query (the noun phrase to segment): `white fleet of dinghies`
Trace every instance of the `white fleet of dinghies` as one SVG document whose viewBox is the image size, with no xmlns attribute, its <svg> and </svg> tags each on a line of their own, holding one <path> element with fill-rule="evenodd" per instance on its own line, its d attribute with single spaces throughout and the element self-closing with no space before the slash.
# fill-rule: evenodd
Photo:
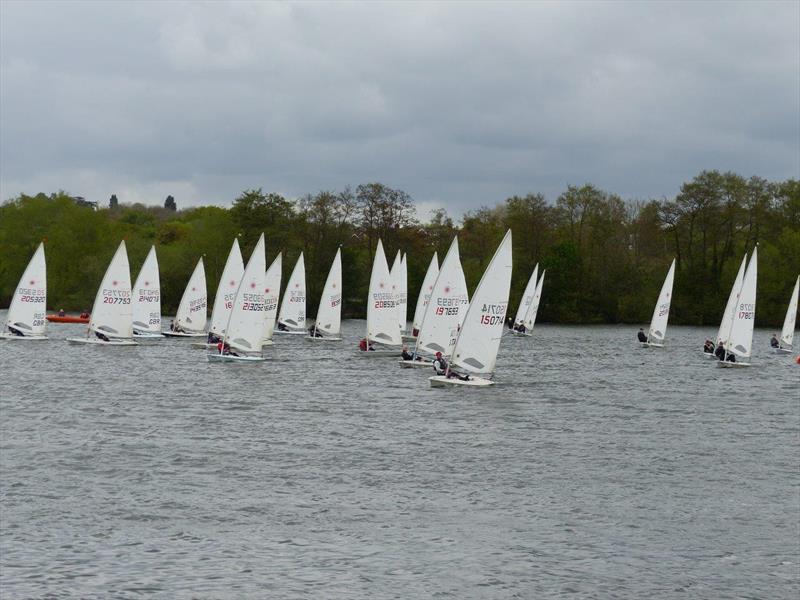
<svg viewBox="0 0 800 600">
<path fill-rule="evenodd" d="M 320 301 L 314 326 L 310 336 L 306 336 L 311 340 L 341 341 L 341 318 L 342 282 L 341 248 L 338 248 L 326 280 Z"/>
<path fill-rule="evenodd" d="M 205 272 L 202 258 L 200 258 L 190 278 L 181 300 L 173 324 L 175 325 L 168 331 L 164 331 L 165 335 L 172 337 L 206 337 L 207 307 L 207 293 Z"/>
<path fill-rule="evenodd" d="M 46 340 L 46 266 L 43 242 L 40 243 L 24 271 L 14 292 L 2 331 L 0 335 L 0 339 L 27 340 Z"/>
<path fill-rule="evenodd" d="M 791 295 L 779 341 L 779 346 L 775 348 L 775 352 L 780 353 L 792 353 L 793 340 L 798 304 L 798 295 L 800 291 L 800 275 L 796 281 Z"/>
<path fill-rule="evenodd" d="M 266 272 L 265 287 L 265 321 L 263 345 L 268 346 L 274 343 L 272 339 L 274 333 L 278 309 L 278 304 L 282 275 L 282 252 L 278 254 Z"/>
<path fill-rule="evenodd" d="M 662 286 L 657 302 L 655 306 L 648 333 L 646 342 L 641 342 L 642 347 L 659 348 L 663 348 L 665 340 L 672 294 L 673 286 L 675 263 L 675 259 L 673 259 L 669 270 Z"/>
<path fill-rule="evenodd" d="M 756 305 L 757 259 L 757 247 L 756 247 L 747 266 L 731 319 L 731 323 L 723 344 L 725 350 L 724 359 L 716 364 L 721 367 L 737 367 L 750 366 L 750 362 L 744 362 L 740 359 L 749 359 L 751 355 L 752 340 Z"/>
<path fill-rule="evenodd" d="M 420 326 L 414 353 L 415 360 L 401 360 L 400 365 L 405 368 L 424 366 L 429 368 L 437 351 L 449 358 L 451 354 L 469 303 L 468 291 L 460 259 L 458 241 L 455 237 L 445 257 L 433 286 L 428 304 Z M 416 359 L 423 357 L 428 359 Z"/>
<path fill-rule="evenodd" d="M 289 278 L 280 307 L 277 330 L 278 333 L 297 334 L 306 334 L 306 293 L 305 270 L 303 253 L 301 253 Z"/>
<path fill-rule="evenodd" d="M 95 299 L 86 336 L 82 338 L 67 338 L 68 342 L 76 344 L 89 344 L 109 346 L 127 346 L 138 345 L 133 339 L 133 311 L 131 299 L 132 294 L 129 265 L 125 242 L 122 240 L 105 273 Z"/>
<path fill-rule="evenodd" d="M 381 240 L 379 238 L 377 246 L 370 278 L 367 309 L 366 332 L 362 354 L 370 356 L 396 356 L 400 353 L 401 336 L 398 324 L 396 295 L 393 289 L 393 283 Z M 375 348 L 373 344 L 380 344 Z"/>
<path fill-rule="evenodd" d="M 163 338 L 161 323 L 160 287 L 160 278 L 155 246 L 152 246 L 140 270 L 132 290 L 133 332 L 134 337 L 141 338 Z"/>
<path fill-rule="evenodd" d="M 453 350 L 452 358 L 444 375 L 437 375 L 429 378 L 431 387 L 462 386 L 482 387 L 491 385 L 498 351 L 503 332 L 510 290 L 512 267 L 512 243 L 511 230 L 508 230 L 482 277 L 468 307 Z M 488 375 L 487 379 L 477 375 Z"/>
<path fill-rule="evenodd" d="M 425 310 L 430 299 L 434 284 L 439 272 L 439 268 L 437 252 L 434 252 L 421 287 L 412 323 L 412 331 L 410 335 L 402 335 L 402 341 L 416 341 L 420 326 L 424 316 Z"/>
<path fill-rule="evenodd" d="M 264 335 L 265 321 L 264 315 L 265 309 L 266 265 L 264 236 L 262 232 L 243 274 L 233 299 L 231 308 L 218 351 L 207 353 L 207 359 L 212 362 L 259 362 L 265 360 L 261 355 Z"/>
</svg>

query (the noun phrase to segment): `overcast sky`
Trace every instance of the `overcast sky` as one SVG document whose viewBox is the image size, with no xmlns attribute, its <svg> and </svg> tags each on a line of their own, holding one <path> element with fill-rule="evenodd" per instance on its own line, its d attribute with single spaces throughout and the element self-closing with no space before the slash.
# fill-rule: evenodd
<svg viewBox="0 0 800 600">
<path fill-rule="evenodd" d="M 424 219 L 432 207 L 443 206 L 454 215 L 516 195 L 539 191 L 552 201 L 570 184 L 591 183 L 627 198 L 669 197 L 702 169 L 719 169 L 776 180 L 800 177 L 800 2 L 559 2 L 467 3 L 87 2 L 24 2 L 0 1 L 0 199 L 60 189 L 105 203 L 113 192 L 124 202 L 159 204 L 171 193 L 181 207 L 199 204 L 227 205 L 244 189 L 261 187 L 291 197 L 375 181 L 409 192 Z"/>
</svg>

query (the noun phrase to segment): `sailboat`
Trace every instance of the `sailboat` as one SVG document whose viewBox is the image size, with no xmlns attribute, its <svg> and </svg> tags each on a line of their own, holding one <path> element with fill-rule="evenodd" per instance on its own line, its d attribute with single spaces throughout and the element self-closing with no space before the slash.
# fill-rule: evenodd
<svg viewBox="0 0 800 600">
<path fill-rule="evenodd" d="M 513 324 L 512 334 L 519 336 L 529 336 L 526 320 L 529 309 L 533 303 L 534 298 L 538 282 L 538 270 L 539 266 L 537 262 L 526 286 L 521 299 Z M 524 329 L 520 330 L 520 325 L 525 325 Z"/>
<path fill-rule="evenodd" d="M 430 368 L 433 356 L 438 352 L 449 358 L 452 353 L 455 342 L 469 303 L 468 291 L 459 255 L 458 239 L 455 237 L 446 255 L 430 295 L 430 300 L 424 314 L 417 339 L 414 354 L 415 360 L 401 360 L 400 365 L 405 368 L 424 366 Z M 418 355 L 431 357 L 427 360 L 417 360 Z"/>
<path fill-rule="evenodd" d="M 401 336 L 406 332 L 407 328 L 407 271 L 406 254 L 401 254 L 398 250 L 399 263 L 396 261 L 397 270 L 393 267 L 391 273 L 395 288 L 395 292 L 397 296 L 397 303 L 398 319 Z"/>
<path fill-rule="evenodd" d="M 296 334 L 306 334 L 305 322 L 306 318 L 306 291 L 304 257 L 302 251 L 288 281 L 281 304 L 278 318 L 277 333 Z"/>
<path fill-rule="evenodd" d="M 660 348 L 664 348 L 665 336 L 667 327 L 672 294 L 673 286 L 675 263 L 675 259 L 673 259 L 661 289 L 652 317 L 648 333 L 646 342 L 640 342 L 642 347 Z"/>
<path fill-rule="evenodd" d="M 757 258 L 757 247 L 756 247 L 747 266 L 733 314 L 730 326 L 723 344 L 725 351 L 724 360 L 719 360 L 717 365 L 721 367 L 739 367 L 750 366 L 750 362 L 744 362 L 740 359 L 749 359 L 751 355 L 752 340 L 756 306 Z"/>
<path fill-rule="evenodd" d="M 206 281 L 203 260 L 201 256 L 190 278 L 179 305 L 173 324 L 169 331 L 163 331 L 165 335 L 172 337 L 206 337 L 207 305 Z"/>
<path fill-rule="evenodd" d="M 215 352 L 209 352 L 206 358 L 211 362 L 260 362 L 266 360 L 261 355 L 265 324 L 264 313 L 265 309 L 266 264 L 264 235 L 262 233 L 243 273 L 232 302 L 232 307 L 223 331 L 220 349 Z"/>
<path fill-rule="evenodd" d="M 208 333 L 208 343 L 196 343 L 192 346 L 213 347 L 223 338 L 233 304 L 244 270 L 244 265 L 238 239 L 234 240 L 220 278 L 215 297 Z"/>
<path fill-rule="evenodd" d="M 14 292 L 2 331 L 0 335 L 0 339 L 27 340 L 44 340 L 48 339 L 45 334 L 46 328 L 46 265 L 43 243 L 40 243 L 24 271 Z"/>
<path fill-rule="evenodd" d="M 503 331 L 510 290 L 512 267 L 512 241 L 511 230 L 508 230 L 482 277 L 470 303 L 454 346 L 452 358 L 445 375 L 437 375 L 429 378 L 431 387 L 461 386 L 478 387 L 493 385 L 492 378 Z M 454 367 L 466 374 L 460 377 Z M 487 379 L 476 375 L 488 375 Z"/>
<path fill-rule="evenodd" d="M 366 335 L 362 342 L 366 347 L 359 353 L 369 356 L 397 356 L 400 352 L 401 338 L 400 329 L 398 325 L 396 293 L 393 289 L 393 282 L 380 238 L 376 250 L 370 279 L 367 310 Z M 377 348 L 372 343 L 379 344 Z"/>
<path fill-rule="evenodd" d="M 434 284 L 439 273 L 439 268 L 437 252 L 434 252 L 421 286 L 412 323 L 412 331 L 410 335 L 402 335 L 402 341 L 416 341 L 422 320 L 432 292 Z"/>
<path fill-rule="evenodd" d="M 263 345 L 268 346 L 274 345 L 273 337 L 278 309 L 278 304 L 282 275 L 282 252 L 278 254 L 266 272 L 265 287 L 265 323 Z"/>
<path fill-rule="evenodd" d="M 798 294 L 800 290 L 800 275 L 796 281 L 790 299 L 782 329 L 779 341 L 779 345 L 775 350 L 776 353 L 792 353 L 793 340 L 798 304 Z"/>
<path fill-rule="evenodd" d="M 338 248 L 325 283 L 319 305 L 312 335 L 306 337 L 311 340 L 341 341 L 341 318 L 342 282 L 341 248 Z"/>
<path fill-rule="evenodd" d="M 726 337 L 730 328 L 736 308 L 738 298 L 742 285 L 747 259 L 747 254 L 745 253 L 730 292 L 722 318 L 718 332 L 713 344 L 715 349 L 728 338 Z M 718 359 L 713 352 L 704 352 L 703 355 L 709 359 Z"/>
<path fill-rule="evenodd" d="M 67 338 L 68 342 L 76 344 L 90 344 L 106 346 L 132 346 L 138 344 L 133 339 L 133 312 L 131 300 L 132 295 L 129 265 L 124 239 L 116 251 L 105 273 L 95 299 L 86 336 L 81 338 Z"/>
<path fill-rule="evenodd" d="M 155 247 L 152 246 L 141 268 L 133 287 L 132 303 L 133 317 L 133 336 L 139 338 L 162 338 L 161 326 L 160 283 L 159 271 Z"/>
</svg>

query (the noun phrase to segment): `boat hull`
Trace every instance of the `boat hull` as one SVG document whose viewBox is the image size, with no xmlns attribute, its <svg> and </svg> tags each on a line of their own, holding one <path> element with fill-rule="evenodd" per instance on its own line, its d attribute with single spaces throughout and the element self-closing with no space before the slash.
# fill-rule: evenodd
<svg viewBox="0 0 800 600">
<path fill-rule="evenodd" d="M 89 323 L 90 319 L 88 318 L 82 318 L 78 316 L 71 316 L 67 315 L 63 316 L 55 315 L 47 315 L 46 318 L 49 322 L 60 323 Z"/>
<path fill-rule="evenodd" d="M 306 336 L 306 339 L 312 341 L 334 341 L 339 342 L 337 341 L 342 341 L 342 337 L 332 336 L 318 337 L 310 336 Z"/>
<path fill-rule="evenodd" d="M 400 356 L 401 350 L 399 349 L 382 349 L 367 351 L 363 351 L 359 349 L 358 352 L 359 355 L 368 357 L 372 358 L 392 356 L 392 357 L 396 357 Z"/>
<path fill-rule="evenodd" d="M 72 344 L 77 344 L 101 346 L 135 346 L 139 344 L 131 339 L 112 339 L 109 341 L 105 341 L 95 338 L 87 338 L 66 338 L 66 341 Z"/>
<path fill-rule="evenodd" d="M 288 335 L 307 335 L 307 330 L 304 329 L 300 330 L 292 330 L 286 331 L 280 330 L 276 328 L 273 333 L 275 334 Z"/>
<path fill-rule="evenodd" d="M 776 354 L 792 354 L 793 350 L 789 348 L 773 348 L 772 351 Z"/>
<path fill-rule="evenodd" d="M 266 358 L 259 356 L 240 356 L 224 355 L 216 353 L 210 353 L 206 355 L 208 361 L 214 363 L 253 363 L 266 361 Z"/>
<path fill-rule="evenodd" d="M 407 342 L 416 342 L 417 340 L 417 336 L 409 335 L 402 335 L 401 337 L 402 341 Z"/>
<path fill-rule="evenodd" d="M 432 368 L 434 362 L 425 360 L 415 360 L 411 361 L 407 360 L 398 360 L 400 367 L 408 369 L 422 367 L 428 368 Z"/>
<path fill-rule="evenodd" d="M 465 381 L 457 378 L 449 378 L 445 376 L 436 375 L 429 378 L 430 386 L 433 388 L 439 388 L 460 386 L 467 387 L 487 387 L 495 384 L 493 381 L 479 377 L 470 376 L 470 379 Z"/>
<path fill-rule="evenodd" d="M 640 342 L 641 347 L 644 348 L 664 348 L 664 344 L 660 344 L 655 342 Z"/>
<path fill-rule="evenodd" d="M 15 340 L 35 341 L 38 340 L 47 340 L 50 339 L 46 336 L 19 336 L 9 333 L 0 333 L 0 339 Z"/>
<path fill-rule="evenodd" d="M 703 354 L 704 358 L 718 360 L 716 356 L 712 353 L 703 352 Z"/>
<path fill-rule="evenodd" d="M 185 332 L 163 331 L 163 335 L 167 337 L 186 338 L 191 338 L 206 337 L 207 333 L 203 332 L 189 333 Z"/>
<path fill-rule="evenodd" d="M 533 333 L 525 332 L 521 332 L 513 330 L 510 330 L 510 333 L 515 336 L 520 337 L 531 337 Z"/>
<path fill-rule="evenodd" d="M 148 332 L 142 332 L 134 330 L 133 334 L 135 338 L 146 339 L 157 339 L 165 337 L 162 333 Z"/>
<path fill-rule="evenodd" d="M 750 367 L 751 365 L 750 363 L 742 362 L 718 361 L 717 366 L 721 368 L 733 368 Z"/>
</svg>

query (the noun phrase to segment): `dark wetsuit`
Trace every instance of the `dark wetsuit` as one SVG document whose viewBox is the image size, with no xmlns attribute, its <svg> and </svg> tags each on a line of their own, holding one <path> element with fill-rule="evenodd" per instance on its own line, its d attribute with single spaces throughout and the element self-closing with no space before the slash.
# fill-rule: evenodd
<svg viewBox="0 0 800 600">
<path fill-rule="evenodd" d="M 638 341 L 645 343 L 648 341 L 647 335 L 642 331 L 639 331 L 637 335 Z"/>
</svg>

